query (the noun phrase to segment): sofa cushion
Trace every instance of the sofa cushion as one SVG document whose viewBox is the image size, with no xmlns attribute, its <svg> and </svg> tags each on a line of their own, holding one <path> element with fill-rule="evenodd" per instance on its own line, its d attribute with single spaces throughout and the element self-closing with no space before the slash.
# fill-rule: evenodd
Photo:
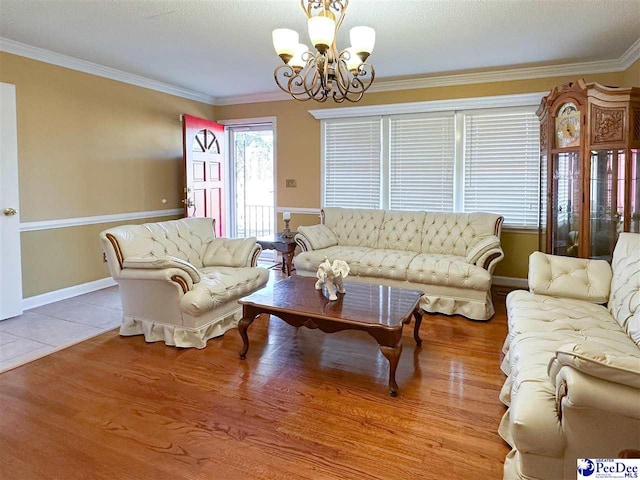
<svg viewBox="0 0 640 480">
<path fill-rule="evenodd" d="M 589 338 L 587 340 L 571 343 L 566 343 L 558 348 L 548 367 L 548 375 L 554 382 L 558 373 L 563 366 L 568 365 L 589 375 L 613 382 L 631 386 L 635 388 L 640 388 L 640 351 L 633 342 L 620 342 L 600 341 Z"/>
<path fill-rule="evenodd" d="M 338 245 L 343 246 L 355 246 L 373 248 L 377 248 L 379 231 L 385 214 L 384 210 L 352 209 L 333 207 L 323 208 L 325 225 L 332 229 L 338 239 Z"/>
<path fill-rule="evenodd" d="M 201 280 L 192 290 L 185 293 L 180 302 L 180 307 L 183 312 L 193 316 L 199 316 L 214 308 L 251 293 L 267 282 L 269 275 L 268 270 L 263 268 L 247 267 L 206 267 L 200 270 Z"/>
<path fill-rule="evenodd" d="M 377 248 L 382 249 L 410 251 L 419 253 L 421 246 L 421 232 L 423 227 L 426 214 L 425 212 L 385 211 L 384 215 L 384 219 L 378 235 L 378 239 Z"/>
<path fill-rule="evenodd" d="M 621 233 L 613 253 L 612 266 L 614 274 L 611 285 L 611 293 L 608 305 L 609 310 L 621 327 L 625 329 L 640 347 L 640 315 L 639 311 L 640 297 L 640 235 L 631 233 Z"/>
<path fill-rule="evenodd" d="M 406 277 L 407 281 L 433 285 L 442 285 L 460 287 L 486 291 L 490 289 L 492 279 L 489 272 L 478 266 L 467 263 L 465 258 L 460 256 L 452 255 L 426 254 L 422 253 L 415 256 L 409 265 Z"/>
<path fill-rule="evenodd" d="M 256 244 L 256 237 L 251 237 L 240 239 L 220 238 L 212 239 L 205 251 L 202 262 L 205 267 L 214 266 L 237 267 L 242 267 L 247 266 L 247 260 L 252 250 Z"/>
<path fill-rule="evenodd" d="M 410 263 L 418 254 L 412 251 L 405 251 L 381 249 L 370 249 L 361 257 L 356 261 L 349 263 L 351 270 L 351 275 L 367 277 L 373 277 L 397 280 L 406 280 Z"/>
<path fill-rule="evenodd" d="M 499 236 L 502 217 L 494 214 L 480 213 L 463 214 L 459 213 L 439 213 L 427 212 L 422 232 L 421 253 L 451 254 L 465 257 L 469 249 L 482 239 L 490 235 Z"/>
<path fill-rule="evenodd" d="M 529 288 L 532 293 L 582 300 L 602 304 L 606 303 L 609 297 L 612 274 L 611 268 L 605 260 L 596 260 L 567 257 L 545 254 L 541 252 L 533 252 L 529 258 Z"/>
<path fill-rule="evenodd" d="M 323 224 L 317 224 L 319 225 L 307 226 L 299 226 L 297 230 L 299 235 L 303 236 L 312 249 L 316 250 L 338 245 L 338 239 L 333 231 L 327 226 Z"/>
<path fill-rule="evenodd" d="M 326 258 L 332 262 L 337 259 L 346 261 L 349 265 L 351 269 L 351 274 L 355 274 L 353 269 L 358 265 L 361 258 L 372 250 L 369 248 L 344 246 L 338 245 L 322 249 L 303 252 L 294 257 L 294 263 L 297 270 L 312 272 L 316 272 L 319 266 Z"/>
<path fill-rule="evenodd" d="M 537 295 L 521 290 L 510 292 L 506 300 L 509 332 L 505 344 L 505 351 L 516 336 L 523 334 L 533 333 L 559 332 L 574 331 L 586 336 L 595 330 L 621 331 L 620 327 L 613 319 L 607 309 L 603 306 L 579 300 Z"/>
</svg>

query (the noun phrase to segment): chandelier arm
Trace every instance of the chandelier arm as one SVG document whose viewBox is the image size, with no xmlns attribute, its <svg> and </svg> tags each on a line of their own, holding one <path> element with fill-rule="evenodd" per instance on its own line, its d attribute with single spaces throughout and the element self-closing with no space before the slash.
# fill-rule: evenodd
<svg viewBox="0 0 640 480">
<path fill-rule="evenodd" d="M 349 0 L 336 0 L 332 2 L 332 6 L 339 7 L 339 11 L 336 7 L 336 11 L 339 12 L 339 16 L 336 22 L 336 38 L 337 36 L 337 32 L 341 25 L 345 16 L 349 1 Z"/>
<path fill-rule="evenodd" d="M 309 98 L 313 98 L 314 100 L 318 100 L 317 93 L 322 90 L 322 76 L 321 71 L 318 65 L 317 58 L 314 58 L 310 60 L 306 67 L 306 69 L 303 82 L 305 91 Z"/>
<path fill-rule="evenodd" d="M 293 77 L 297 76 L 291 66 L 284 64 L 286 65 L 280 65 L 274 69 L 274 78 L 276 83 L 278 87 L 286 93 L 291 94 L 291 89 L 283 87 L 280 81 L 279 75 L 285 78 L 288 78 L 287 85 L 289 86 Z"/>
</svg>

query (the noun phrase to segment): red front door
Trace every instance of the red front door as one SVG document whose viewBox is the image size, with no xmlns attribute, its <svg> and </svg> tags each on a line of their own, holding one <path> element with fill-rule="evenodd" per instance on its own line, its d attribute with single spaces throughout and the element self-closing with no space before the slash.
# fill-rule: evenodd
<svg viewBox="0 0 640 480">
<path fill-rule="evenodd" d="M 185 217 L 210 217 L 216 219 L 216 235 L 222 237 L 226 234 L 224 211 L 224 176 L 225 172 L 224 155 L 224 126 L 208 120 L 184 114 L 183 119 L 183 150 L 185 173 L 185 201 Z"/>
</svg>

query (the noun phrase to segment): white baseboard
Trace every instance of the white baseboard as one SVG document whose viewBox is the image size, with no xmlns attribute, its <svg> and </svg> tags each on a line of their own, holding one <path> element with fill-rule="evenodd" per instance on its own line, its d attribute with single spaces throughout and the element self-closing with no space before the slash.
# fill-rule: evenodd
<svg viewBox="0 0 640 480">
<path fill-rule="evenodd" d="M 494 274 L 493 279 L 493 285 L 497 286 L 512 287 L 526 289 L 528 289 L 528 281 L 526 278 L 522 278 L 499 276 L 495 276 Z"/>
<path fill-rule="evenodd" d="M 26 298 L 23 299 L 23 310 L 27 310 L 77 296 L 113 286 L 118 284 L 110 277 L 109 277 L 66 288 Z"/>
</svg>

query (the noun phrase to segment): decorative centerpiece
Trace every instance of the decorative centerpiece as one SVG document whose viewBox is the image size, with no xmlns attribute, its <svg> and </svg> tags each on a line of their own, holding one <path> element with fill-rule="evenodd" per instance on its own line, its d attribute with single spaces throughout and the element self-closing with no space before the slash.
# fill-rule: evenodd
<svg viewBox="0 0 640 480">
<path fill-rule="evenodd" d="M 350 269 L 349 265 L 345 261 L 339 260 L 334 260 L 332 264 L 326 257 L 325 260 L 319 267 L 316 275 L 318 279 L 315 285 L 315 290 L 323 290 L 323 294 L 331 301 L 337 300 L 337 293 L 345 294 L 346 292 L 343 282 L 343 279 L 348 276 Z M 322 289 L 326 286 L 326 291 Z"/>
</svg>

